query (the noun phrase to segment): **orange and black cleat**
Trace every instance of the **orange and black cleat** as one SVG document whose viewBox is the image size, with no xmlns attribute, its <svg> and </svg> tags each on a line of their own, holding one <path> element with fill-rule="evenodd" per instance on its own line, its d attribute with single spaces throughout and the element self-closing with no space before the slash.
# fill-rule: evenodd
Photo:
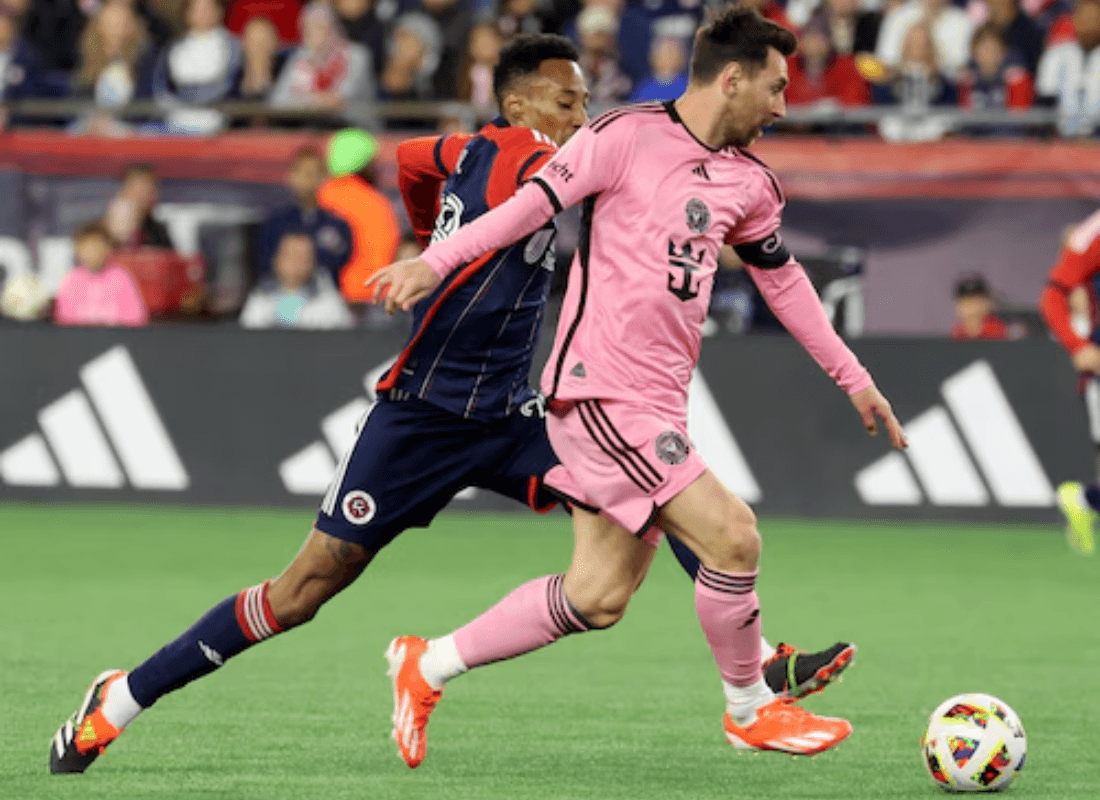
<svg viewBox="0 0 1100 800">
<path fill-rule="evenodd" d="M 108 688 L 114 681 L 125 677 L 127 673 L 120 670 L 108 670 L 97 676 L 90 686 L 78 711 L 62 725 L 50 742 L 49 769 L 51 773 L 81 773 L 117 738 L 121 731 L 108 722 L 101 710 L 102 702 Z"/>
<path fill-rule="evenodd" d="M 766 684 L 778 696 L 799 699 L 821 691 L 836 680 L 852 661 L 856 652 L 856 645 L 839 641 L 827 650 L 811 653 L 799 650 L 785 643 L 778 644 L 775 654 L 761 665 Z"/>
</svg>

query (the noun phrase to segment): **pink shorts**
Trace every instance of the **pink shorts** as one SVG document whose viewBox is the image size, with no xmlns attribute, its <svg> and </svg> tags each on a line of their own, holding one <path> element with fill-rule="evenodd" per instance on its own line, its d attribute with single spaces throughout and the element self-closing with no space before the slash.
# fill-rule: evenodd
<svg viewBox="0 0 1100 800">
<path fill-rule="evenodd" d="M 601 513 L 620 526 L 656 546 L 660 542 L 661 532 L 655 525 L 659 509 L 703 474 L 708 468 L 688 438 L 685 422 L 671 421 L 659 412 L 645 405 L 621 401 L 584 400 L 554 403 L 546 417 L 547 434 L 561 465 L 551 469 L 544 479 L 545 484 L 582 508 Z"/>
</svg>

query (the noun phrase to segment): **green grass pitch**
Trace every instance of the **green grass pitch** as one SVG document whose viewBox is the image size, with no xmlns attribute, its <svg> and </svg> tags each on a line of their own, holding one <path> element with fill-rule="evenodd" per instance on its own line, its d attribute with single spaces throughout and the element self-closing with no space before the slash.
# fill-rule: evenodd
<svg viewBox="0 0 1100 800">
<path fill-rule="evenodd" d="M 50 776 L 46 768 L 48 741 L 100 669 L 133 667 L 220 599 L 278 572 L 297 550 L 311 519 L 308 512 L 5 504 L 0 510 L 0 791 L 2 800 L 157 798 L 408 798 L 491 800 L 495 798 L 741 798 L 758 799 L 939 798 L 920 764 L 918 742 L 929 710 L 952 693 L 982 690 L 1002 697 L 1020 713 L 1030 739 L 1027 765 L 1010 796 L 1033 799 L 1100 798 L 1100 696 L 1096 674 L 1100 663 L 1100 560 L 1071 554 L 1055 527 L 814 522 L 764 519 L 760 525 L 765 544 L 760 585 L 765 635 L 812 648 L 851 638 L 861 649 L 844 682 L 805 702 L 811 710 L 851 718 L 856 732 L 836 750 L 813 759 L 733 752 L 722 736 L 719 680 L 693 613 L 692 590 L 666 546 L 623 623 L 609 631 L 573 637 L 523 659 L 487 667 L 453 681 L 432 719 L 427 760 L 416 772 L 405 768 L 389 739 L 391 697 L 381 652 L 396 633 L 439 635 L 459 625 L 526 579 L 566 568 L 572 543 L 566 515 L 443 516 L 431 529 L 404 535 L 310 625 L 248 651 L 215 674 L 159 701 L 84 776 Z"/>
</svg>

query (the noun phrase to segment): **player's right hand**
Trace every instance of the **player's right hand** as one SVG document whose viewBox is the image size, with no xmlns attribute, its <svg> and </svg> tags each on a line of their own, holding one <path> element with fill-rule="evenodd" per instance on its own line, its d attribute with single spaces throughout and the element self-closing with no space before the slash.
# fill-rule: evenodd
<svg viewBox="0 0 1100 800">
<path fill-rule="evenodd" d="M 410 259 L 395 263 L 376 272 L 364 283 L 367 288 L 374 287 L 372 302 L 384 302 L 386 311 L 391 314 L 399 308 L 407 311 L 418 302 L 429 295 L 440 284 L 440 279 L 427 263 L 420 259 Z"/>
<path fill-rule="evenodd" d="M 1093 343 L 1089 343 L 1072 353 L 1072 361 L 1075 368 L 1078 372 L 1085 372 L 1100 375 L 1100 347 Z"/>
</svg>

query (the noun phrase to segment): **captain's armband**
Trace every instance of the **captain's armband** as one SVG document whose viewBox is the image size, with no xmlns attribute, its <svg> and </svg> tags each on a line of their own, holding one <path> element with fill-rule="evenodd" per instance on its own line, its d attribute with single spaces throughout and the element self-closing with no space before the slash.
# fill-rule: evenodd
<svg viewBox="0 0 1100 800">
<path fill-rule="evenodd" d="M 745 263 L 761 269 L 776 269 L 786 265 L 790 259 L 790 255 L 777 230 L 769 236 L 759 241 L 734 245 L 733 248 L 739 258 Z"/>
</svg>

